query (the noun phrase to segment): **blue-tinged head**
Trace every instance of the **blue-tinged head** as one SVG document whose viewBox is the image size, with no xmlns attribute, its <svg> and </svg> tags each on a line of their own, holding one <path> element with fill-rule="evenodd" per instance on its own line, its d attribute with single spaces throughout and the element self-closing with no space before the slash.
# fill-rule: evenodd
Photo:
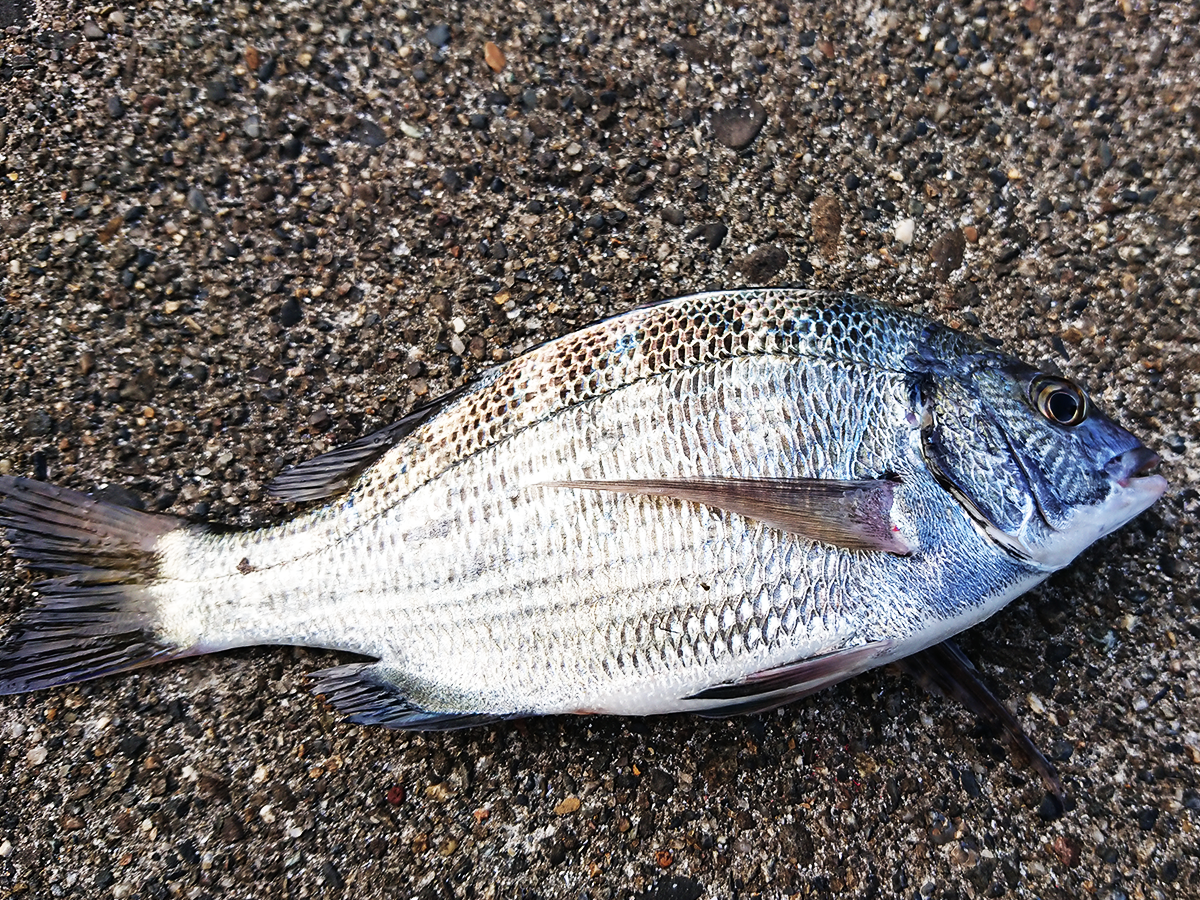
<svg viewBox="0 0 1200 900">
<path fill-rule="evenodd" d="M 1151 473 L 1159 457 L 1100 411 L 1080 387 L 1060 376 L 1040 372 L 1010 356 L 989 350 L 955 360 L 915 360 L 914 397 L 922 417 L 922 453 L 931 472 L 989 539 L 1036 568 L 1051 570 L 1062 568 L 1090 544 L 1124 524 L 1154 503 L 1168 487 L 1165 479 Z"/>
</svg>

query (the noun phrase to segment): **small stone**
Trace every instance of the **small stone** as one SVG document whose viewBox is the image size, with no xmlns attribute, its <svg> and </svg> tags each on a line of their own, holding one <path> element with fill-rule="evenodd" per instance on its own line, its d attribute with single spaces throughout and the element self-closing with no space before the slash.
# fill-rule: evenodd
<svg viewBox="0 0 1200 900">
<path fill-rule="evenodd" d="M 295 136 L 291 136 L 281 144 L 279 149 L 280 155 L 283 159 L 292 160 L 298 159 L 302 151 L 302 142 Z"/>
<path fill-rule="evenodd" d="M 83 35 L 86 40 L 91 41 L 99 41 L 105 39 L 105 33 L 95 20 L 90 18 L 85 21 L 83 28 Z"/>
<path fill-rule="evenodd" d="M 43 744 L 32 748 L 27 752 L 26 757 L 28 764 L 35 766 L 40 766 L 45 762 L 48 756 L 48 750 Z"/>
<path fill-rule="evenodd" d="M 566 798 L 554 807 L 554 813 L 559 816 L 563 816 L 571 814 L 579 810 L 581 803 L 578 797 L 571 796 Z"/>
<path fill-rule="evenodd" d="M 116 96 L 108 97 L 106 104 L 109 116 L 114 119 L 119 119 L 123 117 L 125 113 L 125 109 L 120 98 Z"/>
<path fill-rule="evenodd" d="M 964 237 L 968 243 L 977 243 L 979 235 L 978 230 L 974 225 L 969 225 L 963 228 L 963 233 Z"/>
<path fill-rule="evenodd" d="M 785 249 L 778 245 L 768 245 L 759 248 L 742 259 L 738 264 L 738 268 L 743 274 L 749 284 L 762 284 L 767 282 L 777 274 L 787 265 L 789 257 Z"/>
<path fill-rule="evenodd" d="M 758 136 L 766 122 L 767 116 L 766 111 L 762 105 L 753 101 L 749 106 L 731 108 L 716 113 L 713 117 L 714 136 L 718 142 L 736 151 L 740 151 L 750 146 Z"/>
<path fill-rule="evenodd" d="M 196 186 L 189 188 L 186 201 L 188 209 L 199 214 L 208 214 L 211 210 L 202 191 Z"/>
<path fill-rule="evenodd" d="M 288 298 L 282 305 L 280 309 L 279 318 L 281 326 L 287 328 L 291 328 L 301 321 L 303 314 L 298 298 L 294 296 Z"/>
<path fill-rule="evenodd" d="M 940 283 L 947 281 L 951 273 L 960 267 L 963 261 L 966 242 L 962 229 L 955 228 L 945 232 L 936 239 L 930 249 L 930 257 L 935 276 Z"/>
<path fill-rule="evenodd" d="M 243 131 L 249 138 L 256 139 L 261 137 L 263 132 L 261 118 L 257 115 L 252 115 L 247 117 L 243 125 Z"/>
<path fill-rule="evenodd" d="M 897 221 L 894 230 L 894 234 L 896 241 L 908 247 L 913 241 L 915 229 L 915 220 L 911 218 L 905 218 Z"/>
<path fill-rule="evenodd" d="M 678 226 L 682 226 L 686 218 L 684 212 L 677 207 L 671 206 L 663 208 L 661 215 L 663 221 L 671 225 Z"/>
<path fill-rule="evenodd" d="M 224 82 L 218 79 L 213 79 L 208 82 L 206 86 L 206 95 L 209 101 L 214 102 L 223 102 L 227 97 L 227 88 Z"/>
<path fill-rule="evenodd" d="M 718 249 L 728 233 L 728 228 L 723 222 L 715 222 L 704 226 L 702 230 L 702 234 L 709 249 L 714 250 Z"/>
<path fill-rule="evenodd" d="M 450 37 L 450 28 L 448 24 L 442 23 L 432 27 L 427 31 L 426 36 L 429 43 L 438 48 L 442 47 L 449 43 Z"/>
<path fill-rule="evenodd" d="M 813 236 L 822 255 L 828 260 L 832 260 L 837 255 L 842 224 L 842 214 L 839 200 L 833 195 L 821 195 L 814 200 L 812 207 L 812 226 Z"/>
<path fill-rule="evenodd" d="M 484 46 L 484 58 L 486 63 L 493 71 L 498 73 L 503 70 L 506 64 L 506 58 L 504 54 L 496 44 L 491 41 L 487 41 Z"/>
</svg>

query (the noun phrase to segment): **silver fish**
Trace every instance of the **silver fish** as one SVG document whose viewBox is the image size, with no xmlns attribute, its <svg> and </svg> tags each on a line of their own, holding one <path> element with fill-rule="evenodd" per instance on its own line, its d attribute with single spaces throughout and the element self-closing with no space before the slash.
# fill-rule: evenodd
<svg viewBox="0 0 1200 900">
<path fill-rule="evenodd" d="M 280 526 L 233 534 L 104 504 L 81 494 L 23 478 L 0 478 L 0 514 L 15 555 L 49 576 L 0 649 L 0 692 L 12 693 L 70 683 L 166 660 L 250 645 L 281 644 L 338 649 L 376 659 L 316 672 L 315 690 L 356 722 L 404 728 L 453 728 L 517 716 L 583 712 L 634 715 L 689 711 L 720 715 L 775 707 L 880 664 L 923 650 L 983 620 L 1155 502 L 1168 484 L 1151 470 L 1158 457 L 1102 414 L 1080 388 L 926 318 L 850 295 L 780 289 L 701 294 L 637 310 L 545 344 L 382 431 L 285 472 L 272 488 L 279 499 L 325 502 Z"/>
</svg>

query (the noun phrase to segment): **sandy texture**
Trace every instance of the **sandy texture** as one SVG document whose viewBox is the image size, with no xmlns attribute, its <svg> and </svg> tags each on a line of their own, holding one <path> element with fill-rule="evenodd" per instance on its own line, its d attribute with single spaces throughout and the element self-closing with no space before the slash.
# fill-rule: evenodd
<svg viewBox="0 0 1200 900">
<path fill-rule="evenodd" d="M 343 725 L 304 690 L 304 672 L 341 661 L 337 655 L 277 648 L 230 653 L 70 689 L 0 699 L 0 892 L 22 897 L 1032 897 L 1200 897 L 1196 600 L 1200 360 L 1198 7 L 1187 0 L 925 3 L 610 3 L 594 14 L 577 5 L 316 3 L 55 3 L 0 35 L 0 470 L 107 493 L 114 499 L 237 526 L 274 521 L 286 513 L 264 501 L 264 485 L 285 465 L 362 434 L 540 340 L 658 297 L 749 282 L 845 288 L 923 309 L 1081 379 L 1116 416 L 1162 453 L 1172 492 L 1146 516 L 1086 553 L 1074 567 L 963 638 L 963 645 L 1060 767 L 1075 805 L 1055 822 L 1038 816 L 1043 791 L 966 713 L 880 671 L 773 714 L 735 721 L 555 719 L 428 737 Z M 0 617 L 28 602 L 20 574 L 4 559 Z"/>
</svg>

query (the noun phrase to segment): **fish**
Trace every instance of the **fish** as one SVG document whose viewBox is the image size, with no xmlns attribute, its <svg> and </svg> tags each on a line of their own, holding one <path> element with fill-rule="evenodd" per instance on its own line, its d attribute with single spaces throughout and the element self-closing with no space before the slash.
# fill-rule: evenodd
<svg viewBox="0 0 1200 900">
<path fill-rule="evenodd" d="M 280 473 L 268 490 L 280 502 L 307 504 L 281 524 L 240 532 L 121 507 L 70 489 L 12 475 L 0 477 L 0 519 L 14 556 L 41 578 L 0 645 L 0 694 L 40 690 L 248 645 L 291 645 L 353 653 L 361 659 L 311 673 L 311 689 L 353 723 L 419 730 L 463 728 L 528 716 L 567 714 L 649 715 L 682 712 L 721 716 L 774 709 L 877 666 L 910 658 L 983 621 L 1153 504 L 1168 489 L 1154 452 L 1104 414 L 1082 387 L 918 313 L 850 294 L 788 289 L 752 289 L 695 294 L 632 310 L 541 345 L 376 432 Z"/>
</svg>

